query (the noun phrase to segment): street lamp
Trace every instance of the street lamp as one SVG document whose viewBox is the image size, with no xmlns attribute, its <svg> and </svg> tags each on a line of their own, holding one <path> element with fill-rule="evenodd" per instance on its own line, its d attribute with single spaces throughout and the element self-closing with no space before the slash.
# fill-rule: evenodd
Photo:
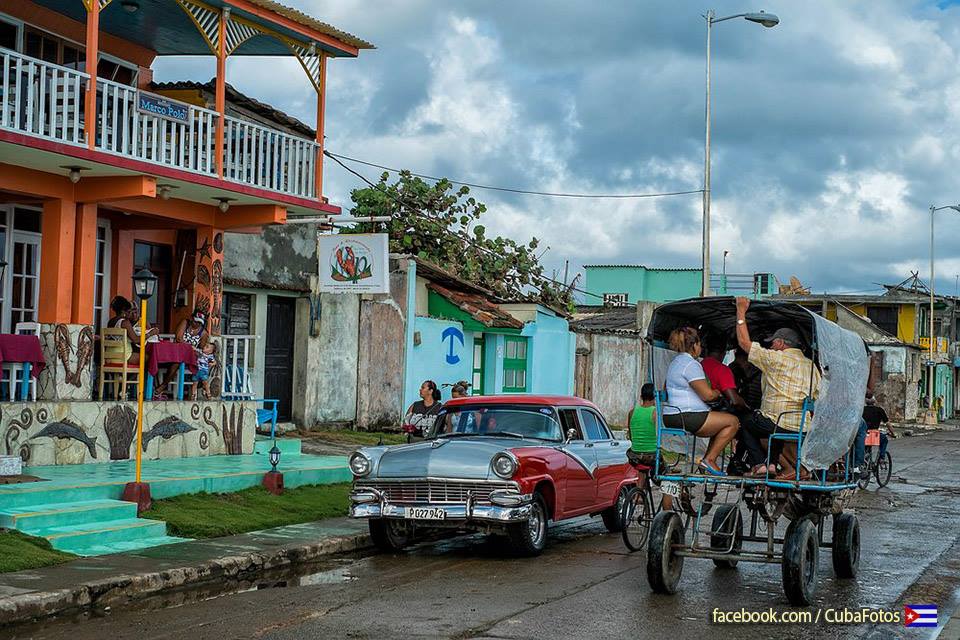
<svg viewBox="0 0 960 640">
<path fill-rule="evenodd" d="M 936 366 L 935 362 L 934 311 L 935 290 L 934 279 L 935 275 L 934 264 L 934 215 L 937 211 L 949 209 L 960 212 L 960 204 L 956 205 L 947 205 L 938 207 L 930 204 L 930 284 L 929 288 L 930 294 L 929 344 L 930 366 L 928 377 L 928 401 L 931 412 L 934 410 L 934 381 Z"/>
<path fill-rule="evenodd" d="M 156 292 L 158 278 L 147 269 L 140 269 L 133 277 L 133 290 L 140 303 L 140 348 L 139 352 L 137 398 L 138 402 L 137 411 L 136 468 L 135 482 L 126 484 L 122 499 L 138 503 L 138 512 L 149 509 L 151 501 L 149 485 L 141 482 L 142 451 L 143 411 L 145 347 L 146 328 L 147 302 Z"/>
<path fill-rule="evenodd" d="M 706 44 L 706 87 L 705 110 L 705 158 L 703 204 L 702 271 L 702 296 L 708 296 L 710 292 L 710 212 L 711 190 L 711 74 L 711 34 L 713 24 L 737 18 L 743 18 L 748 21 L 770 28 L 779 24 L 779 19 L 776 15 L 766 13 L 762 11 L 755 13 L 742 13 L 719 18 L 715 18 L 715 12 L 711 8 L 704 17 L 707 25 Z"/>
</svg>

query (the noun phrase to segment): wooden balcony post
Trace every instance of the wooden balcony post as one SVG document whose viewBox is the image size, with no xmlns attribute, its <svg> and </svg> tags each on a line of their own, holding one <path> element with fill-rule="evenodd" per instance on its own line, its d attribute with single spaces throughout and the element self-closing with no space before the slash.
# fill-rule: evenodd
<svg viewBox="0 0 960 640">
<path fill-rule="evenodd" d="M 76 215 L 76 202 L 65 199 L 51 199 L 44 202 L 42 220 L 42 245 L 40 271 L 38 310 L 38 320 L 42 323 L 71 323 L 72 317 Z"/>
<path fill-rule="evenodd" d="M 218 42 L 215 99 L 215 108 L 218 114 L 216 129 L 216 168 L 217 174 L 220 179 L 224 178 L 225 126 L 225 81 L 227 52 L 226 51 L 226 22 L 229 18 L 229 8 L 225 8 L 220 14 L 218 22 L 218 31 L 219 35 Z"/>
<path fill-rule="evenodd" d="M 87 9 L 86 32 L 86 66 L 85 70 L 89 77 L 85 98 L 84 129 L 87 139 L 88 148 L 94 149 L 96 143 L 97 117 L 96 107 L 97 75 L 99 36 L 99 22 L 100 4 L 99 0 L 83 0 Z"/>
<path fill-rule="evenodd" d="M 323 196 L 322 181 L 323 183 L 324 137 L 325 101 L 326 75 L 326 69 L 327 55 L 321 55 L 320 60 L 320 68 L 319 72 L 320 80 L 317 90 L 317 109 L 316 132 L 316 139 L 318 146 L 315 170 L 316 200 L 322 200 Z"/>
<path fill-rule="evenodd" d="M 97 219 L 98 205 L 94 203 L 77 204 L 76 215 L 76 230 L 75 235 L 71 323 L 76 324 L 92 324 L 94 317 L 95 280 L 97 245 Z"/>
</svg>

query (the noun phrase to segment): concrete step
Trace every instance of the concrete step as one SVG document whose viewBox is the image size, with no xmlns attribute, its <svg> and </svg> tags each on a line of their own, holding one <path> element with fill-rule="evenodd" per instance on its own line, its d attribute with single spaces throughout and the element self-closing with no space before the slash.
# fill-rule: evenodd
<svg viewBox="0 0 960 640">
<path fill-rule="evenodd" d="M 281 453 L 281 462 L 285 457 L 294 456 L 299 456 L 302 452 L 302 444 L 300 439 L 292 438 L 276 438 L 276 444 Z M 268 455 L 269 452 L 273 445 L 273 440 L 268 436 L 257 436 L 255 444 L 254 454 L 259 454 Z"/>
<path fill-rule="evenodd" d="M 126 552 L 136 551 L 171 544 L 190 541 L 189 539 L 163 535 L 165 536 L 160 536 L 124 541 L 120 541 L 107 545 L 95 545 L 84 548 L 78 555 L 87 556 L 98 556 Z"/>
<path fill-rule="evenodd" d="M 49 527 L 23 531 L 28 534 L 46 538 L 54 548 L 79 555 L 96 555 L 89 552 L 91 548 L 114 547 L 119 543 L 163 537 L 166 535 L 166 522 L 132 518 L 57 527 Z"/>
<path fill-rule="evenodd" d="M 137 507 L 135 503 L 116 500 L 92 500 L 66 503 L 39 504 L 8 508 L 0 510 L 0 527 L 15 529 L 24 531 L 136 518 L 137 514 Z"/>
<path fill-rule="evenodd" d="M 94 483 L 88 484 L 80 483 L 70 486 L 52 483 L 39 482 L 30 484 L 28 489 L 21 485 L 9 485 L 0 488 L 0 509 L 22 508 L 40 505 L 81 502 L 100 500 L 120 500 L 124 486 L 122 483 Z"/>
</svg>

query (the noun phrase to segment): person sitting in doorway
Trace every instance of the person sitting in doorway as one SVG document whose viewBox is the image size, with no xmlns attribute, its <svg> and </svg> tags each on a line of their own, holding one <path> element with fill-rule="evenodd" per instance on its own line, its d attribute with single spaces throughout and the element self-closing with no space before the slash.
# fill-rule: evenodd
<svg viewBox="0 0 960 640">
<path fill-rule="evenodd" d="M 760 441 L 779 431 L 798 432 L 803 422 L 805 431 L 809 426 L 809 414 L 804 420 L 803 405 L 808 396 L 816 397 L 820 382 L 820 373 L 812 361 L 803 354 L 799 335 L 791 328 L 779 328 L 767 340 L 771 347 L 765 348 L 751 339 L 746 317 L 751 300 L 739 296 L 736 301 L 738 345 L 748 354 L 749 362 L 758 367 L 763 375 L 761 406 L 744 421 L 741 436 L 750 453 L 750 462 L 753 466 L 752 475 L 776 474 L 776 464 L 783 454 L 784 472 L 775 477 L 779 480 L 796 480 L 795 459 L 784 447 L 784 440 L 770 440 L 768 466 L 766 452 Z M 809 472 L 802 468 L 799 480 L 809 478 Z"/>
<path fill-rule="evenodd" d="M 708 447 L 699 465 L 703 471 L 716 476 L 726 476 L 725 472 L 718 465 L 717 458 L 726 446 L 734 437 L 739 427 L 739 420 L 730 413 L 711 411 L 706 403 L 717 400 L 722 394 L 708 384 L 703 368 L 696 358 L 700 356 L 702 348 L 698 331 L 690 326 L 673 330 L 669 337 L 669 347 L 678 353 L 669 366 L 666 377 L 667 404 L 662 407 L 664 427 L 680 428 L 698 437 L 709 438 Z"/>
</svg>

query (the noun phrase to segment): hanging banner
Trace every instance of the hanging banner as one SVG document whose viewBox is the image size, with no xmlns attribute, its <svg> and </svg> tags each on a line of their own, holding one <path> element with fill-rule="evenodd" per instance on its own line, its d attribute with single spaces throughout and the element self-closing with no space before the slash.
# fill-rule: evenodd
<svg viewBox="0 0 960 640">
<path fill-rule="evenodd" d="M 336 235 L 322 235 L 318 236 L 319 292 L 324 293 L 389 293 L 388 234 L 338 234 Z"/>
</svg>

